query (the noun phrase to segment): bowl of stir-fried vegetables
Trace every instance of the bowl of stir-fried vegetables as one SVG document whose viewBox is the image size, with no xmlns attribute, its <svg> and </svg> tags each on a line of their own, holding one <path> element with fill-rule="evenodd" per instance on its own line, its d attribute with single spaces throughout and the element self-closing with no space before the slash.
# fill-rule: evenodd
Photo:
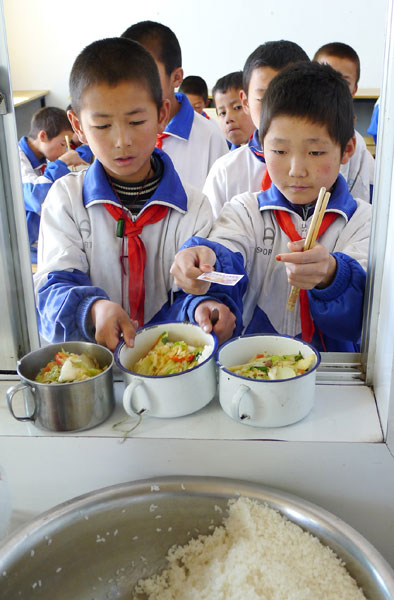
<svg viewBox="0 0 394 600">
<path fill-rule="evenodd" d="M 17 372 L 22 382 L 7 391 L 7 402 L 12 415 L 19 421 L 30 421 L 43 428 L 56 431 L 78 431 L 88 429 L 104 421 L 111 413 L 114 407 L 113 382 L 112 378 L 113 354 L 106 348 L 97 344 L 81 341 L 74 341 L 48 345 L 26 355 L 17 363 Z M 26 400 L 23 415 L 14 406 L 14 396 L 22 391 Z"/>
<path fill-rule="evenodd" d="M 182 416 L 193 413 L 208 404 L 216 393 L 216 369 L 213 357 L 217 347 L 217 341 L 215 335 L 206 333 L 198 326 L 191 323 L 174 322 L 159 324 L 144 328 L 138 331 L 135 339 L 134 348 L 130 348 L 122 341 L 115 350 L 115 361 L 122 371 L 126 386 L 123 398 L 124 409 L 131 415 L 147 413 L 153 416 L 166 418 Z"/>
<path fill-rule="evenodd" d="M 286 336 L 278 335 L 250 335 L 233 339 L 222 346 L 218 354 L 217 361 L 219 369 L 219 398 L 222 408 L 231 418 L 249 425 L 264 427 L 277 427 L 291 424 L 304 418 L 312 409 L 314 401 L 316 370 L 320 362 L 320 353 L 306 342 Z"/>
</svg>

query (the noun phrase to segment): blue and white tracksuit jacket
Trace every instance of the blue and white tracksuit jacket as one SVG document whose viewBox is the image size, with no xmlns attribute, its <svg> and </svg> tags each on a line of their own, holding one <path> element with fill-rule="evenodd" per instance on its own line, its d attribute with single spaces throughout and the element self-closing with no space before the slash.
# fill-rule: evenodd
<svg viewBox="0 0 394 600">
<path fill-rule="evenodd" d="M 240 194 L 225 205 L 207 240 L 196 237 L 186 242 L 185 247 L 204 244 L 212 248 L 217 256 L 216 271 L 248 274 L 235 286 L 225 288 L 233 303 L 243 309 L 242 320 L 238 319 L 234 335 L 245 333 L 279 333 L 301 338 L 301 326 L 298 300 L 294 311 L 287 311 L 286 306 L 290 289 L 284 264 L 275 260 L 277 254 L 288 253 L 287 244 L 289 240 L 276 221 L 273 211 L 278 210 L 289 212 L 300 237 L 305 238 L 312 216 L 306 222 L 294 212 L 284 196 L 273 186 L 265 192 Z M 339 175 L 328 205 L 327 212 L 335 212 L 339 215 L 318 241 L 330 251 L 337 261 L 337 269 L 334 281 L 326 288 L 308 290 L 309 306 L 316 329 L 311 343 L 320 350 L 335 351 L 357 351 L 361 332 L 365 283 L 370 231 L 371 206 L 362 200 L 355 200 L 348 191 L 345 179 Z M 202 299 L 215 296 L 224 286 L 215 284 Z"/>
<path fill-rule="evenodd" d="M 181 93 L 175 93 L 176 98 L 180 105 L 178 111 L 167 125 L 164 132 L 169 136 L 164 138 L 162 144 L 162 149 L 169 155 L 182 182 L 192 185 L 201 191 L 212 164 L 221 156 L 228 153 L 228 149 L 225 137 L 216 123 L 195 112 L 186 95 Z"/>
<path fill-rule="evenodd" d="M 69 169 L 63 161 L 59 160 L 51 161 L 47 163 L 45 157 L 38 159 L 28 144 L 27 137 L 23 136 L 19 142 L 19 150 L 23 191 L 27 222 L 31 260 L 34 265 L 37 261 L 37 243 L 39 232 L 41 206 L 53 182 L 69 172 Z M 83 145 L 78 149 L 82 159 L 88 162 L 92 154 L 89 146 Z M 42 173 L 45 166 L 45 174 Z"/>
<path fill-rule="evenodd" d="M 219 214 L 225 203 L 235 196 L 245 192 L 259 192 L 261 189 L 262 181 L 266 168 L 264 158 L 260 155 L 262 151 L 258 137 L 258 131 L 256 130 L 248 143 L 216 160 L 211 169 L 206 179 L 203 189 L 203 193 L 209 198 L 215 219 Z"/>
<path fill-rule="evenodd" d="M 117 222 L 105 208 L 104 203 L 120 204 L 101 164 L 97 159 L 86 171 L 72 172 L 54 183 L 42 207 L 41 225 L 38 249 L 38 269 L 34 278 L 40 333 L 49 342 L 68 340 L 94 340 L 94 331 L 90 316 L 90 307 L 98 299 L 109 299 L 119 304 L 129 313 L 128 284 L 129 269 L 127 255 L 128 247 L 127 240 L 116 237 Z M 193 235 L 207 236 L 212 226 L 212 213 L 208 200 L 196 189 L 182 185 L 170 159 L 163 151 L 156 149 L 155 154 L 161 158 L 164 168 L 159 186 L 140 213 L 152 204 L 169 206 L 168 214 L 159 222 L 145 226 L 140 236 L 146 248 L 144 323 L 190 320 L 188 309 L 191 303 L 190 316 L 194 311 L 194 296 L 188 297 L 174 285 L 170 270 L 175 254 L 185 241 Z M 127 256 L 121 261 L 121 255 Z"/>
</svg>

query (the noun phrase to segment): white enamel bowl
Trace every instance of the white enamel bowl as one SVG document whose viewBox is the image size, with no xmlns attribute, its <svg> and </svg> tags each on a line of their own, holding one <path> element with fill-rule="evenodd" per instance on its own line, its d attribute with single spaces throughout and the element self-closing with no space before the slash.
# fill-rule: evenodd
<svg viewBox="0 0 394 600">
<path fill-rule="evenodd" d="M 155 417 L 168 418 L 183 416 L 196 412 L 208 404 L 216 394 L 216 370 L 214 357 L 217 347 L 217 340 L 215 335 L 205 333 L 199 326 L 189 323 L 174 322 L 155 325 L 139 330 L 136 335 L 134 348 L 128 348 L 123 341 L 118 346 L 115 352 L 115 361 L 122 371 L 126 387 L 123 397 L 123 403 L 125 411 L 132 416 L 145 413 Z M 182 340 L 191 345 L 208 345 L 211 349 L 209 356 L 197 366 L 182 373 L 162 376 L 151 376 L 138 374 L 132 371 L 133 365 L 153 347 L 161 333 L 167 331 L 170 341 Z"/>
<path fill-rule="evenodd" d="M 276 427 L 288 425 L 298 421 L 305 417 L 311 411 L 314 401 L 316 371 L 321 359 L 318 351 L 304 341 L 285 336 L 275 335 L 252 335 L 235 338 L 223 345 L 218 353 L 217 362 L 219 369 L 219 398 L 222 408 L 230 417 L 239 422 L 258 427 Z M 236 375 L 227 368 L 246 363 L 256 354 L 266 352 L 273 355 L 296 354 L 300 351 L 306 357 L 313 354 L 317 357 L 314 367 L 305 374 L 291 379 L 275 380 L 256 380 Z"/>
</svg>

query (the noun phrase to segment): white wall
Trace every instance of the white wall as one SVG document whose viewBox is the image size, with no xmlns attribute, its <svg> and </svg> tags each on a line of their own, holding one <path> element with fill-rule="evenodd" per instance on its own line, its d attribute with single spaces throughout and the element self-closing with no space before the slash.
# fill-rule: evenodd
<svg viewBox="0 0 394 600">
<path fill-rule="evenodd" d="M 119 35 L 130 25 L 141 20 L 150 19 L 167 24 L 176 34 L 182 46 L 185 75 L 198 74 L 205 78 L 210 89 L 217 78 L 231 71 L 241 69 L 248 55 L 260 44 L 268 40 L 288 39 L 300 44 L 311 57 L 321 44 L 333 41 L 342 41 L 354 47 L 360 56 L 361 64 L 360 87 L 380 87 L 381 83 L 387 0 L 331 0 L 327 3 L 320 0 L 231 0 L 224 2 L 177 0 L 152 0 L 141 2 L 130 0 L 68 0 L 64 3 L 57 0 L 3 0 L 4 5 L 13 89 L 51 89 L 47 104 L 65 107 L 68 102 L 67 80 L 71 66 L 80 49 L 97 39 Z"/>
</svg>

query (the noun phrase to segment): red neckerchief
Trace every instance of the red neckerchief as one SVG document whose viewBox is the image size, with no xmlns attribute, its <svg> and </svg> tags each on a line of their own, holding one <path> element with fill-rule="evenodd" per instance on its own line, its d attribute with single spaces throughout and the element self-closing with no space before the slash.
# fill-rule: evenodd
<svg viewBox="0 0 394 600">
<path fill-rule="evenodd" d="M 307 292 L 305 289 L 300 289 L 300 313 L 301 325 L 302 339 L 310 343 L 314 333 L 314 324 L 309 309 L 309 302 Z M 279 225 L 282 230 L 289 238 L 293 242 L 303 239 L 296 230 L 291 218 L 291 214 L 286 211 L 274 210 L 274 214 Z M 319 238 L 333 222 L 339 214 L 330 212 L 324 215 L 317 238 Z"/>
<path fill-rule="evenodd" d="M 140 327 L 144 325 L 144 309 L 145 295 L 144 272 L 146 261 L 146 250 L 143 242 L 139 236 L 143 230 L 144 226 L 156 223 L 164 218 L 169 210 L 167 206 L 155 204 L 145 209 L 143 213 L 133 222 L 122 207 L 107 203 L 104 203 L 105 208 L 115 220 L 124 219 L 124 234 L 128 239 L 128 255 L 129 271 L 128 288 L 130 311 L 130 317 L 137 320 Z"/>
<path fill-rule="evenodd" d="M 264 191 L 268 190 L 271 187 L 272 181 L 268 172 L 267 167 L 266 169 L 263 176 L 261 186 L 261 190 Z"/>
<path fill-rule="evenodd" d="M 44 164 L 40 165 L 41 175 L 44 175 L 47 165 L 45 162 Z"/>
<path fill-rule="evenodd" d="M 160 133 L 162 134 L 157 134 L 157 140 L 155 146 L 160 149 L 162 149 L 163 140 L 168 137 L 170 137 L 170 134 L 166 133 Z"/>
</svg>

